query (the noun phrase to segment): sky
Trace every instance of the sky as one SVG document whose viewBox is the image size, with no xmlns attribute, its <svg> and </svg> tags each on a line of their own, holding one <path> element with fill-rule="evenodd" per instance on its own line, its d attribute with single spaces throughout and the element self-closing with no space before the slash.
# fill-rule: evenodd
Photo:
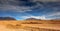
<svg viewBox="0 0 60 31">
<path fill-rule="evenodd" d="M 60 0 L 0 0 L 0 17 L 13 17 L 17 19 L 18 20 L 23 20 L 29 18 L 44 19 L 45 20 L 56 19 L 60 19 Z"/>
</svg>

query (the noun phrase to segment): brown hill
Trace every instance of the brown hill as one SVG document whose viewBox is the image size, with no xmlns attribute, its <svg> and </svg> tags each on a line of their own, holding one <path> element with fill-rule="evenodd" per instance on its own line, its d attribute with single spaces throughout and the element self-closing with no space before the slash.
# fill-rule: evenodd
<svg viewBox="0 0 60 31">
<path fill-rule="evenodd" d="M 40 20 L 42 19 L 31 18 L 29 18 L 27 19 L 25 20 Z"/>
<path fill-rule="evenodd" d="M 17 20 L 15 18 L 11 17 L 0 17 L 0 20 Z"/>
</svg>

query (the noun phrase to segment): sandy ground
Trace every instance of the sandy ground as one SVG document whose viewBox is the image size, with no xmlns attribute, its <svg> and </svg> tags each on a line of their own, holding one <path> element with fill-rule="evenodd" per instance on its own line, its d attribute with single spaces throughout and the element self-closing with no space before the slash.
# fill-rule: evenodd
<svg viewBox="0 0 60 31">
<path fill-rule="evenodd" d="M 24 24 L 22 25 L 29 27 L 27 26 L 32 27 L 37 27 L 47 29 L 59 30 L 60 30 L 60 24 Z"/>
<path fill-rule="evenodd" d="M 0 31 L 60 31 L 60 24 L 20 24 L 21 23 L 15 22 L 13 21 L 13 22 L 8 22 L 8 21 L 7 22 L 0 21 Z M 18 24 L 18 25 L 15 25 Z M 9 25 L 8 24 L 9 24 Z M 7 26 L 8 25 L 8 26 Z"/>
<path fill-rule="evenodd" d="M 19 29 L 9 29 L 5 27 L 7 26 L 0 25 L 0 31 L 27 31 L 29 30 Z"/>
</svg>

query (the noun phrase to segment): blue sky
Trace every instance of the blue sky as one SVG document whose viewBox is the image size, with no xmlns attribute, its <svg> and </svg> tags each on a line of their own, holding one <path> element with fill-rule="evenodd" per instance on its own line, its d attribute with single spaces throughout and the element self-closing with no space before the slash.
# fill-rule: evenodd
<svg viewBox="0 0 60 31">
<path fill-rule="evenodd" d="M 18 20 L 23 20 L 29 18 L 44 19 L 48 19 L 46 20 L 53 19 L 58 19 L 56 18 L 60 19 L 60 1 L 58 0 L 0 0 L 0 17 L 7 17 L 5 16 L 9 17 L 8 16 L 16 18 Z"/>
</svg>

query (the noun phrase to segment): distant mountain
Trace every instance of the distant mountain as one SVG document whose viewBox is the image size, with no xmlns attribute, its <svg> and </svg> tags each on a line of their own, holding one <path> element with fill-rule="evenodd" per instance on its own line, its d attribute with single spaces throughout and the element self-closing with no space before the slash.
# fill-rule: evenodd
<svg viewBox="0 0 60 31">
<path fill-rule="evenodd" d="M 15 18 L 11 17 L 0 17 L 0 20 L 17 20 Z"/>
<path fill-rule="evenodd" d="M 42 19 L 31 18 L 29 18 L 27 19 L 25 20 L 40 20 Z"/>
</svg>

